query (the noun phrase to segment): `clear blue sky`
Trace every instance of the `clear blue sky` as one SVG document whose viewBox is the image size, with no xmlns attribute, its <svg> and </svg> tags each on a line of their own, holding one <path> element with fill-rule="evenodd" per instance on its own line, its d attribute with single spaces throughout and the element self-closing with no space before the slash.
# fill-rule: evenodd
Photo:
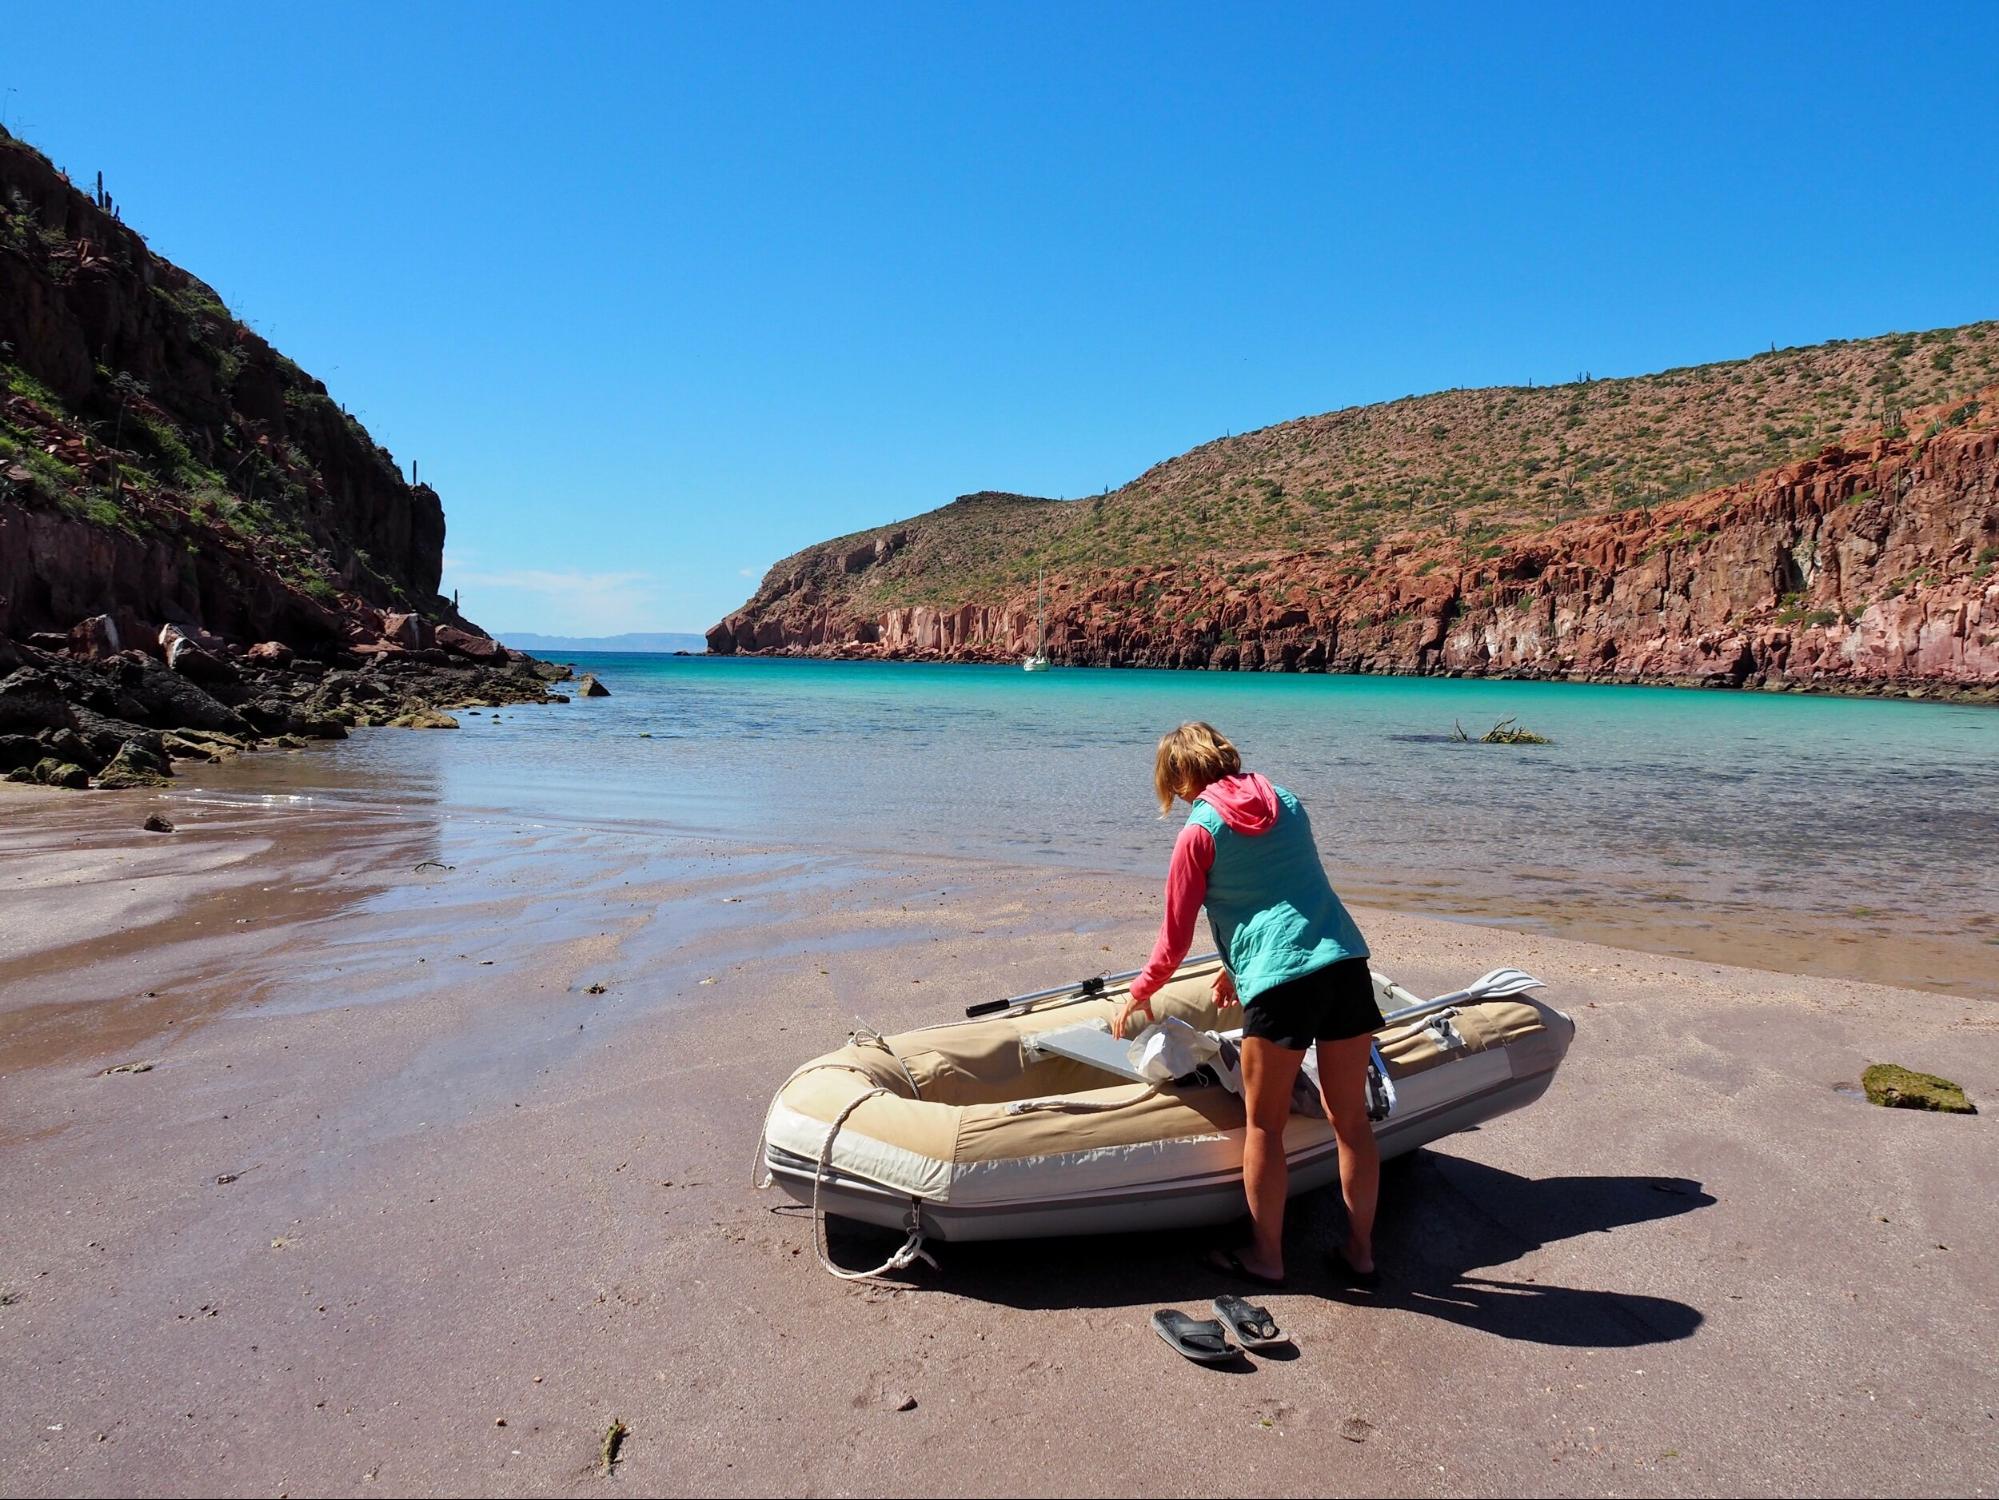
<svg viewBox="0 0 1999 1500">
<path fill-rule="evenodd" d="M 448 584 L 487 628 L 580 632 L 704 628 L 741 601 L 768 564 L 812 541 L 919 512 L 981 487 L 1063 496 L 1096 491 L 1226 430 L 1437 388 L 1646 371 L 1786 345 L 1999 315 L 1999 199 L 1991 175 L 1999 4 L 1710 6 L 1199 6 L 165 5 L 17 6 L 0 72 L 6 119 L 84 183 L 100 168 L 127 218 L 328 386 L 445 497 Z"/>
</svg>

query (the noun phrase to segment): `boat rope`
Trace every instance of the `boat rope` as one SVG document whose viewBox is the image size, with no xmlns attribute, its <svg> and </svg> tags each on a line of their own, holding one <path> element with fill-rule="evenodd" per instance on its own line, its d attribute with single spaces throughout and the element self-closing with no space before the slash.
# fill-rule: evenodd
<svg viewBox="0 0 1999 1500">
<path fill-rule="evenodd" d="M 1006 1105 L 1007 1115 L 1018 1115 L 1040 1111 L 1070 1114 L 1089 1114 L 1114 1111 L 1134 1106 L 1162 1093 L 1160 1084 L 1148 1084 L 1137 1093 L 1114 1101 L 1096 1101 L 1080 1099 L 1070 1096 L 1052 1096 L 1014 1101 Z"/>
<path fill-rule="evenodd" d="M 920 1087 L 909 1065 L 895 1050 L 884 1035 L 862 1021 L 850 1036 L 850 1046 L 873 1045 L 888 1053 L 901 1069 L 910 1086 L 910 1098 L 921 1100 Z"/>
<path fill-rule="evenodd" d="M 820 1202 L 822 1185 L 831 1174 L 831 1158 L 836 1137 L 847 1120 L 863 1103 L 880 1096 L 898 1097 L 893 1090 L 877 1085 L 854 1099 L 837 1116 L 828 1130 L 815 1171 L 812 1207 L 815 1254 L 824 1270 L 839 1279 L 850 1281 L 870 1280 L 906 1268 L 919 1259 L 937 1269 L 937 1262 L 922 1246 L 925 1237 L 921 1225 L 921 1200 L 912 1197 L 907 1220 L 908 1235 L 904 1242 L 881 1266 L 865 1271 L 848 1271 L 833 1263 L 826 1239 L 826 1215 Z"/>
</svg>

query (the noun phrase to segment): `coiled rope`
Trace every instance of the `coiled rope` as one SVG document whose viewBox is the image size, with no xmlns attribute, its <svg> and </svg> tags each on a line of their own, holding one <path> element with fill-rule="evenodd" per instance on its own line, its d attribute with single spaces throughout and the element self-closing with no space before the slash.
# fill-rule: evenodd
<svg viewBox="0 0 1999 1500">
<path fill-rule="evenodd" d="M 824 1270 L 839 1279 L 850 1281 L 869 1280 L 907 1267 L 919 1259 L 936 1268 L 938 1262 L 922 1247 L 925 1236 L 921 1226 L 921 1201 L 912 1196 L 907 1221 L 908 1234 L 903 1244 L 881 1266 L 865 1271 L 848 1271 L 836 1265 L 831 1258 L 825 1235 L 826 1216 L 820 1203 L 821 1187 L 831 1174 L 831 1160 L 835 1139 L 848 1118 L 863 1104 L 878 1096 L 897 1097 L 892 1089 L 876 1086 L 851 1101 L 840 1113 L 827 1131 L 815 1171 L 812 1207 L 815 1254 Z"/>
<path fill-rule="evenodd" d="M 905 1269 L 919 1259 L 935 1268 L 938 1262 L 922 1247 L 925 1236 L 921 1227 L 921 1200 L 912 1196 L 906 1223 L 907 1239 L 881 1266 L 865 1271 L 848 1271 L 833 1263 L 826 1237 L 826 1215 L 821 1203 L 821 1187 L 832 1176 L 832 1154 L 839 1131 L 861 1104 L 879 1096 L 902 1097 L 894 1090 L 876 1083 L 873 1073 L 853 1063 L 817 1060 L 797 1068 L 777 1090 L 778 1098 L 798 1079 L 818 1070 L 854 1073 L 872 1086 L 843 1107 L 826 1133 L 815 1169 L 811 1209 L 815 1255 L 823 1269 L 837 1278 L 850 1281 L 867 1280 Z M 862 1022 L 848 1038 L 851 1046 L 878 1046 L 896 1062 L 909 1084 L 911 1099 L 920 1099 L 920 1088 L 911 1069 L 880 1032 Z M 768 1187 L 774 1181 L 767 1158 L 769 1112 L 758 1140 L 752 1182 L 756 1189 Z"/>
</svg>

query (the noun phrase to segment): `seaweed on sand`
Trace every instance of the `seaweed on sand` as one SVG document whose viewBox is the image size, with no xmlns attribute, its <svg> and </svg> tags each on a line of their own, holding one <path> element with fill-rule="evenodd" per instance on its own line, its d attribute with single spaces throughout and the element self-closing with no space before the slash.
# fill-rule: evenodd
<svg viewBox="0 0 1999 1500">
<path fill-rule="evenodd" d="M 614 1418 L 608 1426 L 601 1445 L 600 1456 L 602 1472 L 607 1476 L 612 1474 L 619 1459 L 622 1445 L 629 1431 L 627 1425 L 620 1419 Z"/>
<path fill-rule="evenodd" d="M 1869 1066 L 1862 1075 L 1862 1086 L 1868 1101 L 1884 1107 L 1917 1109 L 1958 1114 L 1975 1114 L 1976 1110 L 1959 1085 L 1937 1076 L 1913 1071 L 1894 1064 L 1877 1063 Z"/>
</svg>

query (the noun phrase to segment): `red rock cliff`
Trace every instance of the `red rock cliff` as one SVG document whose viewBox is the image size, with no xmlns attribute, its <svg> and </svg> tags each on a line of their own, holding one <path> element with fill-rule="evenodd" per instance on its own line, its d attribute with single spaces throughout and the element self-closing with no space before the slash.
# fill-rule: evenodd
<svg viewBox="0 0 1999 1500">
<path fill-rule="evenodd" d="M 1458 538 L 1393 536 L 1366 555 L 1329 549 L 1049 577 L 1048 651 L 1069 664 L 1523 676 L 1999 696 L 1999 387 L 1907 417 L 1909 436 L 1827 447 L 1815 457 L 1673 504 L 1581 519 L 1505 538 L 1471 559 Z M 1033 590 L 958 606 L 853 610 L 837 587 L 839 574 L 879 565 L 902 543 L 813 549 L 774 568 L 753 601 L 709 632 L 712 651 L 1011 661 L 1033 646 L 1036 628 Z"/>
</svg>

